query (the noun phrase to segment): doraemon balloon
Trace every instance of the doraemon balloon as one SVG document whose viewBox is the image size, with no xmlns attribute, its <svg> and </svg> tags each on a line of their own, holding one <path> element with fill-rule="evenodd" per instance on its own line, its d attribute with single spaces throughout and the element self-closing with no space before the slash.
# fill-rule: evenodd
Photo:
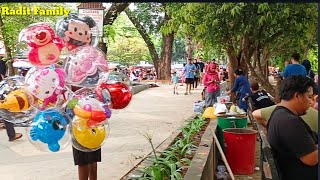
<svg viewBox="0 0 320 180">
<path fill-rule="evenodd" d="M 56 68 L 52 66 L 52 67 L 45 68 L 41 69 L 31 68 L 28 72 L 25 79 L 26 89 L 27 89 L 29 93 L 33 94 L 34 96 L 38 98 L 37 104 L 36 104 L 39 109 L 43 110 L 47 108 L 55 106 L 59 99 L 62 96 L 64 88 L 64 82 L 66 75 L 66 74 L 62 68 Z"/>
<path fill-rule="evenodd" d="M 68 130 L 69 126 L 69 120 L 67 116 L 59 111 L 60 110 L 54 109 L 52 108 L 38 113 L 35 117 L 31 125 L 28 129 L 29 138 L 31 143 L 35 145 L 38 149 L 43 150 L 43 144 L 41 149 L 41 145 L 34 143 L 40 141 L 41 143 L 46 145 L 48 149 L 52 152 L 56 152 L 62 149 L 61 147 L 65 147 L 68 143 L 70 139 L 69 138 Z"/>
<path fill-rule="evenodd" d="M 24 46 L 22 45 L 26 44 L 30 47 L 28 49 L 29 51 L 28 58 L 31 63 L 36 66 L 49 66 L 55 64 L 59 61 L 59 57 L 64 46 L 64 42 L 60 37 L 55 35 L 54 29 L 51 27 L 49 23 L 37 23 L 33 24 L 21 31 L 19 40 L 20 46 Z M 20 49 L 21 47 L 17 48 Z"/>
</svg>

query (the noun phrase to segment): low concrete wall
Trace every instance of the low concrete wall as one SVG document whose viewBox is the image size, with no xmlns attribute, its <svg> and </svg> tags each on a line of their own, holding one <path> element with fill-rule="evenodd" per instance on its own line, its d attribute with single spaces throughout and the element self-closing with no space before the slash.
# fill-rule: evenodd
<svg viewBox="0 0 320 180">
<path fill-rule="evenodd" d="M 154 162 L 154 155 L 151 151 L 151 153 L 140 161 L 137 166 L 121 178 L 121 180 L 133 180 L 142 178 L 144 174 L 143 169 L 146 167 L 151 166 Z M 158 157 L 169 147 L 173 144 L 177 136 L 179 136 L 182 132 L 181 133 L 181 128 L 180 128 L 175 131 L 166 139 L 158 146 L 156 148 L 156 153 Z M 193 114 L 189 119 L 194 119 L 197 115 L 198 114 Z M 183 128 L 183 126 L 187 125 L 188 122 L 184 122 L 182 126 Z"/>
<path fill-rule="evenodd" d="M 219 152 L 216 143 L 213 139 L 212 131 L 215 133 L 217 125 L 217 119 L 212 119 L 205 131 L 202 137 L 198 148 L 192 160 L 191 165 L 188 170 L 184 177 L 185 180 L 215 180 L 215 175 L 217 163 Z M 150 166 L 154 163 L 154 156 L 151 152 L 147 157 L 140 161 L 141 163 L 134 169 L 123 177 L 122 176 L 121 180 L 127 180 L 140 179 L 143 175 L 143 168 Z M 177 136 L 181 134 L 181 130 L 179 128 L 168 138 L 156 148 L 156 154 L 159 155 L 163 152 L 169 147 L 171 146 Z"/>
<path fill-rule="evenodd" d="M 185 176 L 184 177 L 185 180 L 214 180 L 215 178 L 215 171 L 216 171 L 218 150 L 213 139 L 213 135 L 212 132 L 215 132 L 217 125 L 217 121 L 216 119 L 212 119 L 206 130 L 203 135 L 200 142 L 199 147 L 195 155 L 192 160 L 191 165 L 188 170 Z"/>
<path fill-rule="evenodd" d="M 132 93 L 135 94 L 139 93 L 140 92 L 149 88 L 149 85 L 147 84 L 135 84 L 132 88 Z"/>
</svg>

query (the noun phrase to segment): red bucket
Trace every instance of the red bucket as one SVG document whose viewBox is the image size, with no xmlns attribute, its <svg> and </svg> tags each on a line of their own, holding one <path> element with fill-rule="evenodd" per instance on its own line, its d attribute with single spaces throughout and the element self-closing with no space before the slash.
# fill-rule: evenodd
<svg viewBox="0 0 320 180">
<path fill-rule="evenodd" d="M 255 153 L 256 137 L 257 131 L 249 129 L 237 128 L 228 128 L 223 130 L 225 142 L 226 153 L 226 157 L 231 169 L 234 174 L 243 175 L 253 174 L 255 169 Z"/>
</svg>

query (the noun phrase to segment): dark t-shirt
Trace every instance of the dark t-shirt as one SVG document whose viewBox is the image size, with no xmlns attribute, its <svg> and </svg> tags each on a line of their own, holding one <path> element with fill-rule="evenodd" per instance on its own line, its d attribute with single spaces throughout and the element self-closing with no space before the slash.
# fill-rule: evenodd
<svg viewBox="0 0 320 180">
<path fill-rule="evenodd" d="M 6 62 L 0 59 L 0 81 L 2 81 L 2 76 L 1 75 L 5 76 L 6 72 Z"/>
<path fill-rule="evenodd" d="M 200 62 L 198 63 L 200 68 L 200 72 L 203 72 L 205 65 L 203 62 Z"/>
<path fill-rule="evenodd" d="M 229 80 L 228 73 L 229 72 L 224 71 L 223 74 L 223 79 L 225 82 L 228 78 Z"/>
<path fill-rule="evenodd" d="M 299 158 L 312 152 L 316 150 L 316 145 L 318 141 L 318 137 L 316 133 L 312 131 L 308 125 L 302 120 L 302 118 L 296 115 L 288 109 L 281 106 L 277 106 L 273 112 L 268 122 L 267 127 L 267 137 L 269 142 L 271 146 L 276 160 L 279 166 L 282 176 L 283 180 L 318 180 L 318 172 L 317 165 L 313 166 L 309 166 L 304 164 Z"/>
<path fill-rule="evenodd" d="M 250 96 L 252 100 L 253 104 L 253 106 L 257 109 L 259 109 L 267 107 L 274 105 L 276 104 L 271 100 L 266 91 L 262 90 L 260 91 L 258 91 L 254 93 Z"/>
</svg>

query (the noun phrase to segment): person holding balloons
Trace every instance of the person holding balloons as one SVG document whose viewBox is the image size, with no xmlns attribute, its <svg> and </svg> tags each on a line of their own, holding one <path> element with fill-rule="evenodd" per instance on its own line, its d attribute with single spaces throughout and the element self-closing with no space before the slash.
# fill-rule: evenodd
<svg viewBox="0 0 320 180">
<path fill-rule="evenodd" d="M 51 28 L 51 24 L 43 22 L 32 24 L 21 31 L 19 35 L 19 44 L 22 54 L 27 54 L 26 58 L 33 66 L 25 76 L 15 76 L 6 78 L 0 84 L 0 115 L 9 122 L 15 124 L 24 123 L 28 124 L 27 131 L 27 136 L 31 144 L 41 151 L 58 152 L 72 143 L 74 164 L 78 166 L 78 175 L 80 180 L 88 179 L 93 180 L 97 179 L 97 162 L 101 162 L 101 148 L 108 137 L 110 130 L 108 120 L 111 116 L 111 109 L 122 109 L 128 106 L 132 98 L 131 85 L 129 78 L 125 74 L 118 72 L 109 72 L 106 56 L 100 49 L 96 48 L 98 37 L 93 35 L 90 31 L 97 25 L 90 16 L 80 17 L 76 14 L 71 14 L 57 22 L 56 29 Z M 21 138 L 23 135 L 16 134 L 13 140 Z M 57 65 L 63 60 L 63 66 Z M 61 54 L 67 58 L 62 60 Z M 64 55 L 63 49 L 67 49 Z"/>
<path fill-rule="evenodd" d="M 10 142 L 11 141 L 12 141 L 20 139 L 23 135 L 20 133 L 16 133 L 14 128 L 14 124 L 5 120 L 4 121 L 5 128 Z M 1 58 L 0 61 L 0 82 L 5 79 L 6 71 L 7 70 L 5 61 L 2 60 L 2 57 L 0 57 Z M 0 118 L 2 119 L 1 115 Z"/>
</svg>

